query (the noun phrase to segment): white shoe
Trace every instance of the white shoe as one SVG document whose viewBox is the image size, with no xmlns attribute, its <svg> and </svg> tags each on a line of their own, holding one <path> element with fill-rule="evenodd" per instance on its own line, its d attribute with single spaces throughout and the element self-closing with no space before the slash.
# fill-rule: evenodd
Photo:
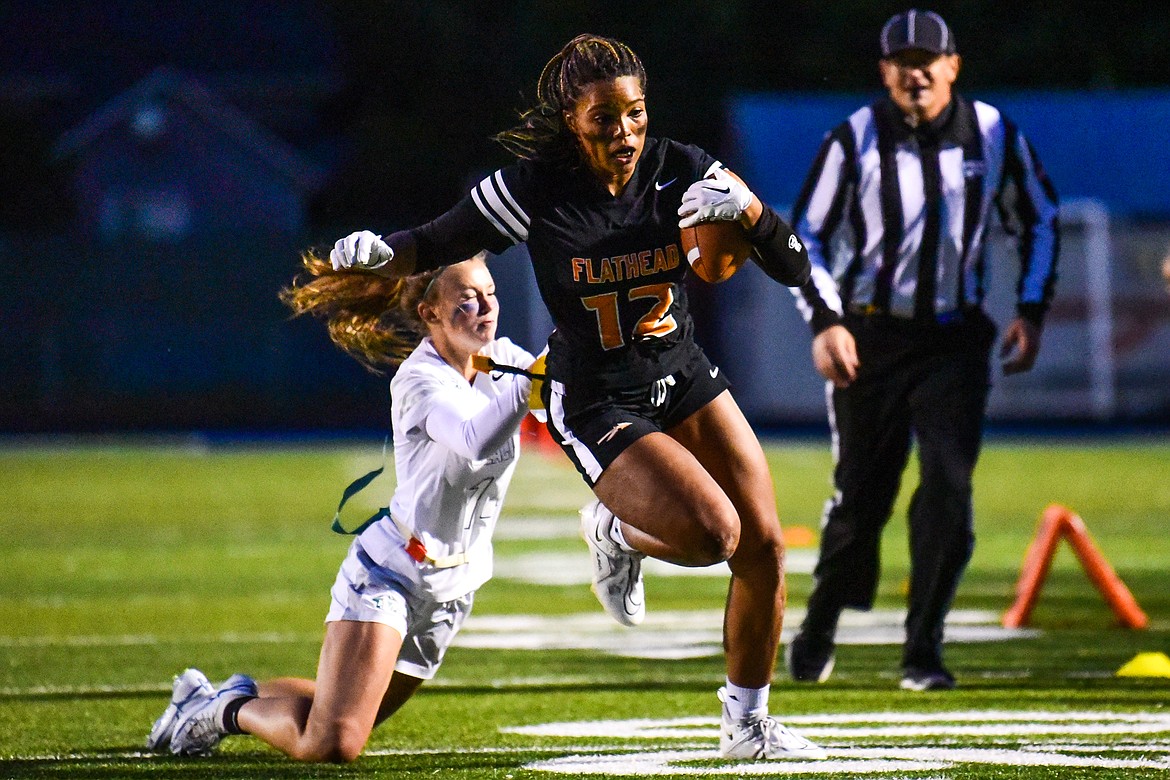
<svg viewBox="0 0 1170 780">
<path fill-rule="evenodd" d="M 826 751 L 803 737 L 790 730 L 770 716 L 733 722 L 726 704 L 726 689 L 719 688 L 718 698 L 723 702 L 720 735 L 720 751 L 724 758 L 754 760 L 765 759 L 822 760 L 827 758 Z"/>
<path fill-rule="evenodd" d="M 251 678 L 241 674 L 234 674 L 217 689 L 212 697 L 193 701 L 188 707 L 180 707 L 171 741 L 171 752 L 177 755 L 192 756 L 206 756 L 211 754 L 226 733 L 222 726 L 224 710 L 229 703 L 241 697 L 255 697 L 257 693 L 256 683 Z"/>
<path fill-rule="evenodd" d="M 161 715 L 154 723 L 146 741 L 146 747 L 150 750 L 163 752 L 170 744 L 176 723 L 179 709 L 189 701 L 199 699 L 210 699 L 215 693 L 215 689 L 205 675 L 199 669 L 189 668 L 173 678 L 173 693 L 169 704 Z"/>
<path fill-rule="evenodd" d="M 624 551 L 608 537 L 608 532 L 615 517 L 599 500 L 593 500 L 581 510 L 581 533 L 589 548 L 592 565 L 592 590 L 607 613 L 621 624 L 628 626 L 640 625 L 645 616 L 645 600 L 641 564 L 644 554 Z"/>
</svg>

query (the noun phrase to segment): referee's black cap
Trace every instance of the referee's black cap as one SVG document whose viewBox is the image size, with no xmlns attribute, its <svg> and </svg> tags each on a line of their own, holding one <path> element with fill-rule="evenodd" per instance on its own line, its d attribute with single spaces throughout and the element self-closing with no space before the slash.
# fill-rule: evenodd
<svg viewBox="0 0 1170 780">
<path fill-rule="evenodd" d="M 911 9 L 891 17 L 882 28 L 880 38 L 882 57 L 887 58 L 905 50 L 919 49 L 938 54 L 954 54 L 956 50 L 954 35 L 941 16 L 931 11 Z"/>
</svg>

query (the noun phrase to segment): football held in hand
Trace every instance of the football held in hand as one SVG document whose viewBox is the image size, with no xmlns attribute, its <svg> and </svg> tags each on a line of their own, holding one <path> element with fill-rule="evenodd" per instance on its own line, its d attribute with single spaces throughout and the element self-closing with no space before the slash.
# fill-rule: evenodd
<svg viewBox="0 0 1170 780">
<path fill-rule="evenodd" d="M 742 225 L 737 221 L 720 221 L 701 222 L 691 227 L 681 228 L 681 240 L 683 252 L 695 273 L 702 279 L 711 283 L 718 283 L 730 278 L 751 255 L 752 246 Z"/>
</svg>

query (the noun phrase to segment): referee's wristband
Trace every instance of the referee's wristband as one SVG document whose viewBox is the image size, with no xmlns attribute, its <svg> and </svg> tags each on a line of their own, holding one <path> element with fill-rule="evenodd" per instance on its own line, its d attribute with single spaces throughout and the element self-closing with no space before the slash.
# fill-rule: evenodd
<svg viewBox="0 0 1170 780">
<path fill-rule="evenodd" d="M 1038 329 L 1042 329 L 1047 306 L 1041 303 L 1019 303 L 1017 306 L 1017 312 L 1019 316 L 1032 324 Z"/>
<path fill-rule="evenodd" d="M 809 323 L 811 327 L 814 337 L 818 335 L 829 328 L 842 323 L 842 318 L 837 312 L 826 306 L 820 306 L 815 308 Z"/>
</svg>

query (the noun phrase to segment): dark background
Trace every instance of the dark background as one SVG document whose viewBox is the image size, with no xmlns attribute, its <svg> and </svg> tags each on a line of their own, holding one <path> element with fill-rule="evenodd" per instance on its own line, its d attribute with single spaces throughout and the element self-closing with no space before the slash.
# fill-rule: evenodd
<svg viewBox="0 0 1170 780">
<path fill-rule="evenodd" d="M 651 130 L 725 154 L 732 143 L 724 107 L 733 95 L 775 92 L 877 92 L 877 30 L 903 4 L 879 2 L 666 2 L 658 3 L 281 1 L 156 2 L 111 0 L 99 3 L 10 0 L 0 6 L 0 377 L 0 432 L 377 428 L 387 425 L 386 383 L 330 347 L 318 323 L 289 320 L 274 295 L 295 274 L 298 251 L 367 226 L 385 232 L 431 218 L 453 203 L 478 178 L 509 160 L 489 137 L 512 123 L 531 95 L 540 68 L 567 39 L 586 30 L 629 42 L 647 64 Z M 949 21 L 965 59 L 959 87 L 966 92 L 1036 89 L 1101 93 L 1170 86 L 1170 12 L 1160 2 L 999 2 L 969 0 L 930 5 Z"/>
</svg>

